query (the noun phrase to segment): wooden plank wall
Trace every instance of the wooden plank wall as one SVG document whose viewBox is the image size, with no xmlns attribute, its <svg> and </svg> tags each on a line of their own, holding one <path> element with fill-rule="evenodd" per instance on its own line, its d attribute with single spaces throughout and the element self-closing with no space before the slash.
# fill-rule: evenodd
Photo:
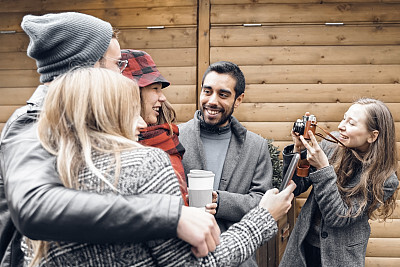
<svg viewBox="0 0 400 267">
<path fill-rule="evenodd" d="M 196 108 L 197 98 L 196 90 L 197 74 L 197 0 L 171 0 L 167 1 L 159 0 L 136 0 L 100 1 L 96 0 L 84 1 L 30 0 L 18 0 L 14 1 L 1 1 L 0 10 L 0 68 L 0 131 L 8 118 L 17 107 L 25 104 L 39 83 L 39 78 L 34 61 L 25 55 L 29 40 L 27 36 L 20 27 L 20 23 L 24 14 L 33 14 L 38 15 L 52 12 L 75 11 L 93 15 L 107 21 L 120 30 L 119 40 L 122 48 L 127 48 L 144 50 L 152 56 L 162 74 L 173 84 L 164 91 L 167 97 L 173 105 L 177 112 L 179 121 L 186 121 L 191 119 Z M 164 29 L 151 29 L 147 27 L 164 26 Z"/>
<path fill-rule="evenodd" d="M 336 128 L 343 114 L 352 101 L 362 96 L 377 98 L 387 102 L 395 118 L 398 131 L 400 126 L 400 0 L 220 0 L 104 0 L 73 0 L 69 1 L 45 0 L 0 0 L 0 86 L 0 128 L 16 108 L 24 104 L 39 83 L 39 78 L 34 61 L 25 55 L 29 40 L 18 25 L 25 14 L 43 14 L 51 12 L 77 11 L 93 15 L 108 21 L 121 30 L 120 41 L 122 48 L 141 49 L 151 54 L 163 75 L 171 81 L 172 85 L 164 91 L 177 110 L 179 121 L 188 121 L 196 110 L 199 80 L 208 64 L 221 60 L 228 60 L 237 63 L 245 73 L 247 84 L 245 101 L 234 114 L 248 129 L 274 140 L 274 144 L 282 148 L 291 142 L 289 133 L 293 122 L 307 110 L 316 115 L 320 124 L 331 131 Z M 366 266 L 398 266 L 400 262 L 400 212 L 398 208 L 391 221 L 384 224 L 371 221 L 372 233 L 367 252 Z M 277 238 L 277 258 L 281 257 L 287 238 L 281 243 L 281 232 Z M 306 194 L 296 200 L 294 216 L 298 213 L 305 199 Z M 278 265 L 273 259 L 264 259 L 263 264 Z M 286 218 L 280 222 L 281 230 L 287 226 Z M 397 131 L 397 141 L 400 149 L 400 133 Z M 164 26 L 164 29 L 151 29 L 152 26 Z M 325 23 L 344 23 L 335 26 Z"/>
<path fill-rule="evenodd" d="M 362 96 L 377 98 L 386 102 L 393 114 L 396 121 L 396 128 L 400 131 L 400 1 L 361 0 L 357 1 L 275 0 L 211 0 L 210 61 L 228 60 L 237 63 L 244 72 L 247 84 L 244 102 L 234 114 L 249 129 L 260 134 L 264 137 L 274 139 L 274 143 L 282 150 L 284 146 L 291 143 L 290 130 L 294 121 L 308 111 L 316 115 L 320 124 L 330 130 L 335 130 L 344 113 L 354 100 Z M 386 223 L 371 222 L 372 233 L 367 252 L 366 266 L 400 266 L 400 207 L 391 219 Z M 307 193 L 296 199 L 296 217 L 305 200 Z M 285 243 L 278 240 L 278 257 L 281 257 Z M 397 132 L 398 147 L 400 147 L 400 136 Z M 341 23 L 331 25 L 325 23 Z"/>
</svg>

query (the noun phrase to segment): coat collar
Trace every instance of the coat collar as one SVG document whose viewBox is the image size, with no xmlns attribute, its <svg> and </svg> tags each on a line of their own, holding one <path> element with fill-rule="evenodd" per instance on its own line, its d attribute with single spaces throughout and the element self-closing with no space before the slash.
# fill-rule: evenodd
<svg viewBox="0 0 400 267">
<path fill-rule="evenodd" d="M 242 149 L 245 143 L 247 130 L 235 117 L 231 116 L 231 126 L 232 136 L 229 145 L 223 168 L 220 181 L 219 190 L 225 191 L 235 170 L 235 166 L 239 166 L 239 161 L 241 157 Z M 194 128 L 196 135 L 200 137 L 200 121 L 198 117 L 200 111 L 196 111 L 194 118 Z M 200 138 L 196 138 L 197 142 L 197 146 L 202 162 L 205 162 L 205 157 L 202 145 Z M 202 166 L 203 168 L 206 166 Z"/>
</svg>

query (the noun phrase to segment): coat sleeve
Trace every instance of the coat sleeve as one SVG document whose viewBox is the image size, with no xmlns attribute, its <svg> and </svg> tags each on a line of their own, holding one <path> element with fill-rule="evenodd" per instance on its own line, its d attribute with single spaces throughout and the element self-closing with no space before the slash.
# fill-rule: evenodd
<svg viewBox="0 0 400 267">
<path fill-rule="evenodd" d="M 252 173 L 251 183 L 247 193 L 243 194 L 239 193 L 234 193 L 226 191 L 218 191 L 219 196 L 219 205 L 216 216 L 217 219 L 224 219 L 233 222 L 237 222 L 248 212 L 253 208 L 257 206 L 265 192 L 272 187 L 272 175 L 273 171 L 272 167 L 271 158 L 269 152 L 267 140 L 263 139 L 262 143 L 258 144 L 260 148 L 256 166 Z M 251 172 L 251 170 L 247 170 L 247 172 Z"/>
<path fill-rule="evenodd" d="M 42 148 L 36 136 L 35 127 L 9 139 L 5 136 L 1 149 L 0 159 L 5 189 L 5 193 L 12 219 L 17 229 L 24 235 L 32 239 L 101 243 L 110 242 L 137 242 L 150 239 L 175 237 L 182 203 L 180 197 L 165 195 L 139 195 L 126 197 L 112 194 L 102 195 L 65 188 L 59 179 L 55 169 L 55 158 Z"/>
<path fill-rule="evenodd" d="M 264 243 L 273 237 L 278 230 L 276 222 L 268 211 L 262 208 L 257 207 L 244 216 L 241 221 L 233 225 L 221 235 L 220 243 L 214 252 L 210 252 L 206 257 L 200 258 L 196 258 L 190 251 L 190 246 L 182 241 L 177 239 L 173 239 L 157 244 L 153 242 L 152 249 L 152 256 L 156 259 L 159 266 L 174 266 L 178 265 L 191 266 L 237 266 L 248 258 Z"/>
</svg>

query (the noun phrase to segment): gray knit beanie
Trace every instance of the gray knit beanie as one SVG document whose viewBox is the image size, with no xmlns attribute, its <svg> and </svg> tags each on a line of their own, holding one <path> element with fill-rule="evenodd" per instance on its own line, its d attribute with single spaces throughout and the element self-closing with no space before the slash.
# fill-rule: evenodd
<svg viewBox="0 0 400 267">
<path fill-rule="evenodd" d="M 41 74 L 39 81 L 43 83 L 52 81 L 55 77 L 66 72 L 72 68 L 82 65 L 89 66 L 93 66 L 105 53 L 111 41 L 113 32 L 111 24 L 95 17 L 85 14 L 73 12 L 65 12 L 67 13 L 49 14 L 40 16 L 30 15 L 24 16 L 21 25 L 22 29 L 27 33 L 30 38 L 30 42 L 27 51 L 27 55 L 36 60 L 38 73 Z"/>
</svg>

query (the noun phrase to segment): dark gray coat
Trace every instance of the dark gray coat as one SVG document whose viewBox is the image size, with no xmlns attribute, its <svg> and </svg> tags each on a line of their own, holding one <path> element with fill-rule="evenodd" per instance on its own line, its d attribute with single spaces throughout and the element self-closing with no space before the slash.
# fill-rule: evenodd
<svg viewBox="0 0 400 267">
<path fill-rule="evenodd" d="M 365 211 L 359 216 L 351 218 L 338 215 L 344 215 L 348 211 L 348 207 L 342 199 L 339 192 L 336 183 L 337 177 L 332 165 L 311 173 L 307 178 L 293 177 L 297 185 L 295 196 L 305 191 L 313 184 L 313 188 L 306 202 L 302 208 L 290 237 L 284 254 L 279 266 L 284 267 L 306 266 L 304 250 L 304 241 L 311 226 L 312 218 L 319 207 L 321 212 L 320 235 L 320 242 L 322 266 L 342 267 L 353 266 L 364 266 L 367 245 L 370 234 L 370 226 L 368 222 L 368 217 Z M 395 191 L 399 183 L 396 175 L 394 174 L 386 180 L 384 187 L 384 200 L 388 199 Z M 323 141 L 320 146 L 330 158 L 336 145 L 330 145 L 327 141 Z M 289 153 L 293 148 L 290 146 L 284 149 L 284 165 L 288 165 L 293 154 Z M 360 172 L 353 179 L 349 186 L 353 186 L 359 182 L 360 178 Z"/>
<path fill-rule="evenodd" d="M 267 140 L 256 134 L 247 130 L 236 118 L 232 117 L 231 124 L 232 135 L 225 160 L 223 168 L 218 192 L 219 196 L 218 210 L 216 218 L 222 232 L 234 223 L 239 221 L 242 217 L 254 207 L 257 206 L 263 195 L 268 189 L 272 188 L 272 165 Z M 179 139 L 186 151 L 183 157 L 183 164 L 186 175 L 192 169 L 207 169 L 204 151 L 200 135 L 200 122 L 197 117 L 197 111 L 194 116 L 194 118 L 186 123 L 179 125 L 180 134 Z"/>
</svg>

